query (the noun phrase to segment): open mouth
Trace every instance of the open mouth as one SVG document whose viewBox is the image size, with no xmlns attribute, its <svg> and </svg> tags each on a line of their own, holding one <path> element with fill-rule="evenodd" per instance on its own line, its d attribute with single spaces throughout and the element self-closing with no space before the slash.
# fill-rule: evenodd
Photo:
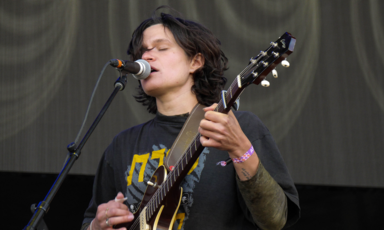
<svg viewBox="0 0 384 230">
<path fill-rule="evenodd" d="M 158 70 L 154 68 L 151 68 L 151 73 L 156 72 L 158 72 Z"/>
</svg>

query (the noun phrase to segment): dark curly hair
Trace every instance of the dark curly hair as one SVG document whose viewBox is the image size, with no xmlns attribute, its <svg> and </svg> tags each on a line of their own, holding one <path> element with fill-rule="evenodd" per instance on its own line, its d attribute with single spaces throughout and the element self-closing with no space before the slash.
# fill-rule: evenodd
<svg viewBox="0 0 384 230">
<path fill-rule="evenodd" d="M 208 106 L 220 100 L 220 93 L 223 89 L 227 81 L 224 76 L 224 71 L 228 69 L 227 64 L 228 60 L 220 47 L 220 41 L 215 37 L 211 31 L 204 26 L 198 23 L 176 17 L 170 14 L 160 13 L 160 16 L 156 16 L 157 11 L 164 8 L 171 8 L 166 6 L 160 6 L 153 12 L 152 17 L 142 22 L 132 35 L 132 39 L 127 50 L 127 54 L 130 55 L 131 60 L 136 60 L 141 58 L 143 53 L 142 44 L 144 30 L 153 25 L 157 24 L 161 24 L 170 30 L 179 46 L 183 49 L 189 58 L 193 58 L 196 54 L 201 53 L 205 60 L 204 66 L 193 73 L 194 85 L 190 88 L 196 96 L 199 103 Z M 138 94 L 134 96 L 137 102 L 141 103 L 146 106 L 149 112 L 155 114 L 157 111 L 156 101 L 155 97 L 146 95 L 139 81 Z"/>
</svg>

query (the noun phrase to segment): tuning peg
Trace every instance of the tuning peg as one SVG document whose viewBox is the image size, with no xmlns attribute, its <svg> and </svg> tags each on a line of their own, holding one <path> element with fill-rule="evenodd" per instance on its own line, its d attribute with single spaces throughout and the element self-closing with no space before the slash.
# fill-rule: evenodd
<svg viewBox="0 0 384 230">
<path fill-rule="evenodd" d="M 283 67 L 287 67 L 286 68 L 290 67 L 290 64 L 286 59 L 281 62 Z"/>
<path fill-rule="evenodd" d="M 265 67 L 266 67 L 270 64 L 267 62 L 261 61 L 260 64 L 261 64 Z"/>
<path fill-rule="evenodd" d="M 274 70 L 273 68 L 272 73 L 272 74 L 274 78 L 278 78 L 278 73 L 275 68 Z"/>
<path fill-rule="evenodd" d="M 269 87 L 270 86 L 270 82 L 264 79 L 264 80 L 261 81 L 261 85 L 264 87 Z"/>
<path fill-rule="evenodd" d="M 272 54 L 276 59 L 279 55 L 279 53 L 273 51 Z"/>
</svg>

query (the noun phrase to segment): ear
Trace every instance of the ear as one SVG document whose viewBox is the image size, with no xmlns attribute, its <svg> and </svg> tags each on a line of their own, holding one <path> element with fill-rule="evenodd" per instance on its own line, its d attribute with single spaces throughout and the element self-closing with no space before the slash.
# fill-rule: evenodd
<svg viewBox="0 0 384 230">
<path fill-rule="evenodd" d="M 195 55 L 192 59 L 190 67 L 190 73 L 192 74 L 198 69 L 202 68 L 204 66 L 205 62 L 204 56 L 200 53 L 199 53 Z"/>
</svg>

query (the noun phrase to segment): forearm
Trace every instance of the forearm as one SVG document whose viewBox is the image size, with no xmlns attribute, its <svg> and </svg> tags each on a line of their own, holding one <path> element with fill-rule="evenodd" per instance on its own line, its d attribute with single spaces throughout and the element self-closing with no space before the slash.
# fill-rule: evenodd
<svg viewBox="0 0 384 230">
<path fill-rule="evenodd" d="M 237 183 L 240 191 L 251 214 L 256 224 L 262 229 L 282 229 L 286 223 L 287 217 L 287 199 L 283 190 L 265 169 L 259 161 L 256 174 L 248 180 L 243 181 L 237 177 Z"/>
<path fill-rule="evenodd" d="M 237 175 L 241 181 L 243 181 L 250 180 L 257 172 L 258 167 L 259 163 L 259 159 L 256 153 L 254 151 L 251 156 L 247 159 L 244 161 L 240 163 L 234 163 L 233 165 L 237 174 Z M 243 150 L 242 152 L 242 156 L 246 151 L 247 153 L 247 150 Z M 230 153 L 230 156 L 233 160 L 234 156 L 233 154 L 231 155 Z M 239 159 L 240 155 L 235 158 Z M 251 144 L 249 142 L 249 146 L 251 146 L 253 148 Z M 249 149 L 251 148 L 246 147 Z"/>
</svg>

